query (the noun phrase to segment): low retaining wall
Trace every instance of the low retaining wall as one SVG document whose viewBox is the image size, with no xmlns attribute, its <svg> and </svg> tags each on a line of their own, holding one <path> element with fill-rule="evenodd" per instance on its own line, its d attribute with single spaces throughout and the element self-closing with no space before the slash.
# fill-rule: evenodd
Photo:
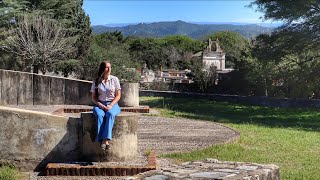
<svg viewBox="0 0 320 180">
<path fill-rule="evenodd" d="M 73 161 L 76 162 L 87 160 L 93 161 L 98 160 L 106 161 L 115 160 L 129 160 L 136 157 L 137 153 L 137 124 L 138 118 L 136 114 L 124 112 L 120 113 L 116 118 L 113 133 L 113 147 L 110 152 L 102 151 L 98 142 L 93 142 L 96 133 L 95 120 L 92 113 L 84 113 L 83 118 L 79 118 L 53 115 L 48 113 L 5 107 L 0 106 L 0 165 L 13 165 L 19 169 L 25 171 L 31 170 L 38 171 L 43 170 L 48 163 L 60 163 Z"/>
<path fill-rule="evenodd" d="M 83 80 L 49 76 L 17 71 L 5 70 L 0 70 L 0 105 L 93 105 L 91 91 L 92 81 L 85 81 Z M 139 107 L 139 83 L 121 83 L 122 91 L 122 97 L 119 102 L 119 105 L 123 107 Z"/>
<path fill-rule="evenodd" d="M 159 91 L 147 90 L 143 90 L 138 94 L 141 96 L 150 96 L 171 97 L 194 98 L 199 98 L 209 100 L 227 102 L 238 103 L 242 103 L 251 105 L 255 105 L 272 107 L 276 107 L 309 108 L 320 108 L 320 100 L 318 99 L 313 100 L 309 99 L 282 98 L 263 97 L 255 96 L 250 96 L 228 95 L 213 94 L 193 93 L 180 92 L 168 91 Z"/>
<path fill-rule="evenodd" d="M 47 113 L 4 107 L 0 107 L 0 164 L 10 164 L 15 166 L 22 170 L 35 170 L 37 171 L 45 167 L 48 162 L 58 162 L 75 161 L 79 160 L 80 154 L 80 150 L 81 118 L 75 118 L 52 115 Z"/>
<path fill-rule="evenodd" d="M 86 81 L 59 77 L 55 77 L 30 73 L 16 71 L 4 70 L 0 70 L 0 104 L 7 105 L 58 105 L 67 104 L 92 105 L 91 94 L 90 90 L 92 82 L 90 81 Z"/>
</svg>

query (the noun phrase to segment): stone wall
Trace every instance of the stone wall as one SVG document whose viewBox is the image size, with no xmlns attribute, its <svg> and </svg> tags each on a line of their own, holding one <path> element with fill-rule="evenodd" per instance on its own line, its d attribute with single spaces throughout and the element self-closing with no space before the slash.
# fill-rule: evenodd
<svg viewBox="0 0 320 180">
<path fill-rule="evenodd" d="M 56 105 L 67 104 L 92 105 L 91 96 L 91 92 L 90 92 L 92 81 L 85 81 L 81 80 L 64 78 L 60 77 L 55 77 L 30 73 L 14 71 L 6 70 L 0 70 L 0 104 L 5 105 Z"/>
<path fill-rule="evenodd" d="M 206 159 L 205 161 L 201 161 L 185 162 L 178 165 L 173 165 L 160 169 L 139 174 L 136 179 L 152 180 L 155 179 L 179 179 L 202 180 L 212 179 L 221 180 L 280 180 L 279 166 L 271 164 L 266 165 L 253 163 L 238 162 L 220 161 L 216 159 Z"/>
<path fill-rule="evenodd" d="M 286 98 L 258 97 L 260 96 L 245 96 L 231 95 L 213 94 L 193 93 L 166 91 L 141 90 L 139 95 L 142 96 L 154 96 L 167 97 L 198 98 L 216 101 L 228 102 L 237 103 L 241 103 L 251 105 L 255 105 L 272 107 L 276 107 L 309 108 L 319 108 L 320 106 L 320 99 L 313 99 L 315 100 L 308 99 Z"/>
<path fill-rule="evenodd" d="M 57 162 L 78 161 L 80 156 L 81 148 L 80 149 L 81 133 L 81 119 L 79 118 L 66 117 L 53 115 L 47 113 L 25 110 L 0 106 L 0 165 L 13 165 L 22 170 L 35 170 L 37 171 L 45 167 L 48 162 Z"/>
<path fill-rule="evenodd" d="M 0 70 L 0 105 L 93 105 L 90 89 L 92 85 L 92 81 L 87 81 L 76 79 L 72 79 L 60 77 L 49 76 L 23 72 L 6 70 Z M 123 107 L 139 107 L 139 83 L 125 83 L 121 85 L 122 96 L 118 104 Z"/>
</svg>

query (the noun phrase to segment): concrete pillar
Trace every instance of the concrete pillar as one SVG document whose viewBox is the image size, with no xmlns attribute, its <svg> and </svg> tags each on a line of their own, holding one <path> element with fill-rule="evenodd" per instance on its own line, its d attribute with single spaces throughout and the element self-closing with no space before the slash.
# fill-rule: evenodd
<svg viewBox="0 0 320 180">
<path fill-rule="evenodd" d="M 97 133 L 97 124 L 94 116 L 92 112 L 88 112 L 84 113 L 81 113 L 82 123 L 82 139 L 81 137 L 82 145 L 82 161 L 103 161 L 107 162 L 111 161 L 115 162 L 120 161 L 127 161 L 136 158 L 138 149 L 137 144 L 138 144 L 137 137 L 138 115 L 133 113 L 121 112 L 115 119 L 115 123 L 113 129 L 112 149 L 104 151 L 100 148 L 100 142 L 95 142 L 95 138 Z"/>
<path fill-rule="evenodd" d="M 119 102 L 119 105 L 122 107 L 138 107 L 139 105 L 139 83 L 125 83 L 121 84 L 121 86 L 122 90 L 121 91 L 121 98 Z"/>
</svg>

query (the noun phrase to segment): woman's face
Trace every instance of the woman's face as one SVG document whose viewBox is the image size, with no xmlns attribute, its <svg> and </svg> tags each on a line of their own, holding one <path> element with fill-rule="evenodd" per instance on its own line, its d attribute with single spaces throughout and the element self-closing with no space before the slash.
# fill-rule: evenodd
<svg viewBox="0 0 320 180">
<path fill-rule="evenodd" d="M 108 75 L 112 74 L 111 73 L 111 64 L 110 63 L 106 63 L 105 73 L 104 71 L 104 73 Z"/>
</svg>

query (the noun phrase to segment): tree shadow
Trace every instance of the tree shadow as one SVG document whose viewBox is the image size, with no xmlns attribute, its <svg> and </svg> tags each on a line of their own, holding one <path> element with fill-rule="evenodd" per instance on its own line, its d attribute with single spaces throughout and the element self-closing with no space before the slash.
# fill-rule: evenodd
<svg viewBox="0 0 320 180">
<path fill-rule="evenodd" d="M 157 98 L 145 100 L 140 102 L 154 108 L 165 108 L 169 110 L 168 115 L 178 116 L 188 118 L 206 120 L 224 123 L 245 124 L 243 123 L 253 124 L 261 126 L 272 127 L 291 128 L 300 130 L 320 132 L 320 112 L 318 109 L 304 108 L 281 108 L 257 106 L 254 106 L 237 103 L 218 102 L 210 100 L 197 99 L 191 98 L 171 98 L 165 97 L 163 98 Z"/>
</svg>

